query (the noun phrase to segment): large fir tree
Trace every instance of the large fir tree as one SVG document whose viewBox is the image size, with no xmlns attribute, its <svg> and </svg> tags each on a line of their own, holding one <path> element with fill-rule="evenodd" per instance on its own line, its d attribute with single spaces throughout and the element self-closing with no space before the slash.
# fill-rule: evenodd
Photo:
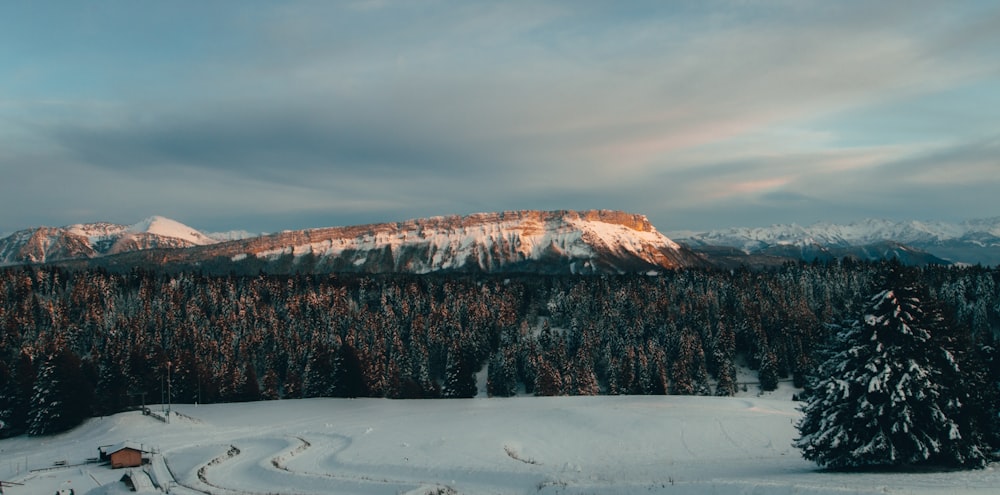
<svg viewBox="0 0 1000 495">
<path fill-rule="evenodd" d="M 953 355 L 931 332 L 941 324 L 941 316 L 923 288 L 907 269 L 896 263 L 888 263 L 879 292 L 871 299 L 859 322 L 838 335 L 838 350 L 821 365 L 813 394 L 803 408 L 804 417 L 798 425 L 801 436 L 795 443 L 805 458 L 831 468 L 896 467 L 927 465 L 982 467 L 986 460 L 986 452 L 976 433 L 968 430 L 968 422 L 961 421 L 962 396 L 947 386 L 962 381 L 961 371 Z"/>
<path fill-rule="evenodd" d="M 68 349 L 59 349 L 52 352 L 41 365 L 35 382 L 28 415 L 28 434 L 34 436 L 46 435 L 61 432 L 77 426 L 91 414 L 90 407 L 92 399 L 92 387 L 81 370 L 81 359 Z"/>
</svg>

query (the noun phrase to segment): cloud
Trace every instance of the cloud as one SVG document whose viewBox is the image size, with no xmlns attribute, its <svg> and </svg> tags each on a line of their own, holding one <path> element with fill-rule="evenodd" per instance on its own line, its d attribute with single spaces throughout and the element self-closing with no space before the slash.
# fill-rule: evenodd
<svg viewBox="0 0 1000 495">
<path fill-rule="evenodd" d="M 764 217 L 796 197 L 853 212 L 856 204 L 882 205 L 866 198 L 892 170 L 903 176 L 891 187 L 960 186 L 992 168 L 981 136 L 993 134 L 983 105 L 965 104 L 948 122 L 976 114 L 975 125 L 953 131 L 937 125 L 910 132 L 885 115 L 932 119 L 925 98 L 952 92 L 951 101 L 967 101 L 963 88 L 974 86 L 991 101 L 1000 73 L 996 8 L 887 2 L 872 5 L 703 2 L 695 5 L 637 3 L 617 7 L 598 2 L 557 3 L 361 2 L 354 4 L 297 2 L 262 5 L 234 16 L 210 8 L 189 27 L 176 11 L 158 20 L 140 15 L 128 31 L 149 29 L 164 37 L 137 37 L 135 46 L 115 37 L 115 27 L 130 16 L 88 16 L 99 42 L 77 48 L 102 74 L 74 65 L 88 85 L 36 84 L 64 58 L 42 52 L 16 59 L 26 78 L 9 86 L 12 104 L 0 103 L 0 143 L 9 144 L 4 170 L 40 162 L 53 179 L 102 191 L 117 201 L 74 199 L 78 211 L 111 212 L 107 203 L 135 203 L 198 215 L 289 218 L 297 211 L 316 219 L 325 208 L 335 218 L 406 218 L 419 215 L 539 207 L 618 207 L 673 218 L 677 212 L 717 212 L 714 222 L 725 222 L 735 205 Z M 942 174 L 925 163 L 947 144 L 966 173 Z M 37 180 L 26 180 L 20 194 L 65 204 Z M 50 36 L 79 38 L 71 21 Z M 908 194 L 886 193 L 904 211 Z M 169 190 L 153 192 L 149 181 L 171 184 Z M 40 100 L 68 101 L 57 110 Z M 18 221 L 9 214 L 0 226 Z"/>
</svg>

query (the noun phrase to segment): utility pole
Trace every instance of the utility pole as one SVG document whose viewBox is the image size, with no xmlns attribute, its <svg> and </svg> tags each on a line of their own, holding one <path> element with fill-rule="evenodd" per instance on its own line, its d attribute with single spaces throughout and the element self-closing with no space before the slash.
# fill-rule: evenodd
<svg viewBox="0 0 1000 495">
<path fill-rule="evenodd" d="M 172 362 L 168 360 L 167 365 L 167 384 L 168 388 L 167 399 L 168 403 L 167 410 L 167 424 L 171 423 L 170 422 L 171 406 L 172 405 L 171 398 L 172 393 L 171 386 L 171 374 Z"/>
</svg>

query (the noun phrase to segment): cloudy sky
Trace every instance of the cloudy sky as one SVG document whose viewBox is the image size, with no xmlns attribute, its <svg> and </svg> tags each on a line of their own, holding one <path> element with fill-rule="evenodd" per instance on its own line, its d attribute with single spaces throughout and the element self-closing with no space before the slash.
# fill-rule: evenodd
<svg viewBox="0 0 1000 495">
<path fill-rule="evenodd" d="M 513 209 L 619 209 L 646 214 L 661 231 L 879 218 L 950 220 L 1000 216 L 1000 6 L 997 2 L 789 1 L 370 1 L 198 2 L 173 1 L 3 2 L 0 6 L 0 232 L 93 221 L 132 223 L 161 214 L 205 231 L 240 229 L 259 232 Z"/>
</svg>

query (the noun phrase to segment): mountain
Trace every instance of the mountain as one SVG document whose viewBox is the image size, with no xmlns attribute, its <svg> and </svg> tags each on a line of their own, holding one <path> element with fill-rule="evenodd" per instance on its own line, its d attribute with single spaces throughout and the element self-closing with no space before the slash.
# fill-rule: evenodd
<svg viewBox="0 0 1000 495">
<path fill-rule="evenodd" d="M 877 220 L 871 219 L 848 224 L 819 223 L 809 226 L 790 224 L 759 228 L 736 228 L 698 233 L 678 233 L 679 244 L 657 231 L 644 215 L 608 210 L 568 211 L 543 211 L 528 210 L 416 219 L 399 222 L 290 231 L 258 236 L 241 231 L 207 235 L 178 222 L 155 216 L 133 225 L 96 223 L 26 229 L 0 239 L 0 266 L 33 263 L 58 263 L 73 267 L 97 266 L 112 269 L 165 266 L 223 272 L 394 273 L 466 272 L 473 273 L 644 273 L 693 266 L 775 266 L 791 260 L 829 260 L 847 257 L 866 260 L 896 258 L 913 265 L 959 263 L 1000 265 L 1000 217 L 957 223 Z"/>
<path fill-rule="evenodd" d="M 182 249 L 158 249 L 133 251 L 91 260 L 88 264 L 112 268 L 152 264 L 220 270 L 328 273 L 405 273 L 458 272 L 481 273 L 644 273 L 707 264 L 702 258 L 658 232 L 643 215 L 606 210 L 574 211 L 536 211 L 530 210 L 417 219 L 400 222 L 291 231 Z"/>
<path fill-rule="evenodd" d="M 748 255 L 789 256 L 807 260 L 849 256 L 865 259 L 874 259 L 894 256 L 913 264 L 940 263 L 957 263 L 993 265 L 1000 265 L 1000 217 L 953 223 L 869 219 L 848 224 L 818 223 L 808 226 L 788 224 L 757 228 L 735 228 L 697 233 L 680 233 L 674 237 L 695 250 L 717 250 L 721 247 L 734 248 Z"/>
<path fill-rule="evenodd" d="M 181 248 L 211 244 L 218 242 L 192 228 L 164 217 L 154 216 L 132 225 L 122 225 L 110 223 L 77 224 L 64 227 L 39 227 L 18 231 L 0 240 L 0 266 L 30 263 L 41 263 L 94 258 L 140 250 L 163 248 Z"/>
</svg>

